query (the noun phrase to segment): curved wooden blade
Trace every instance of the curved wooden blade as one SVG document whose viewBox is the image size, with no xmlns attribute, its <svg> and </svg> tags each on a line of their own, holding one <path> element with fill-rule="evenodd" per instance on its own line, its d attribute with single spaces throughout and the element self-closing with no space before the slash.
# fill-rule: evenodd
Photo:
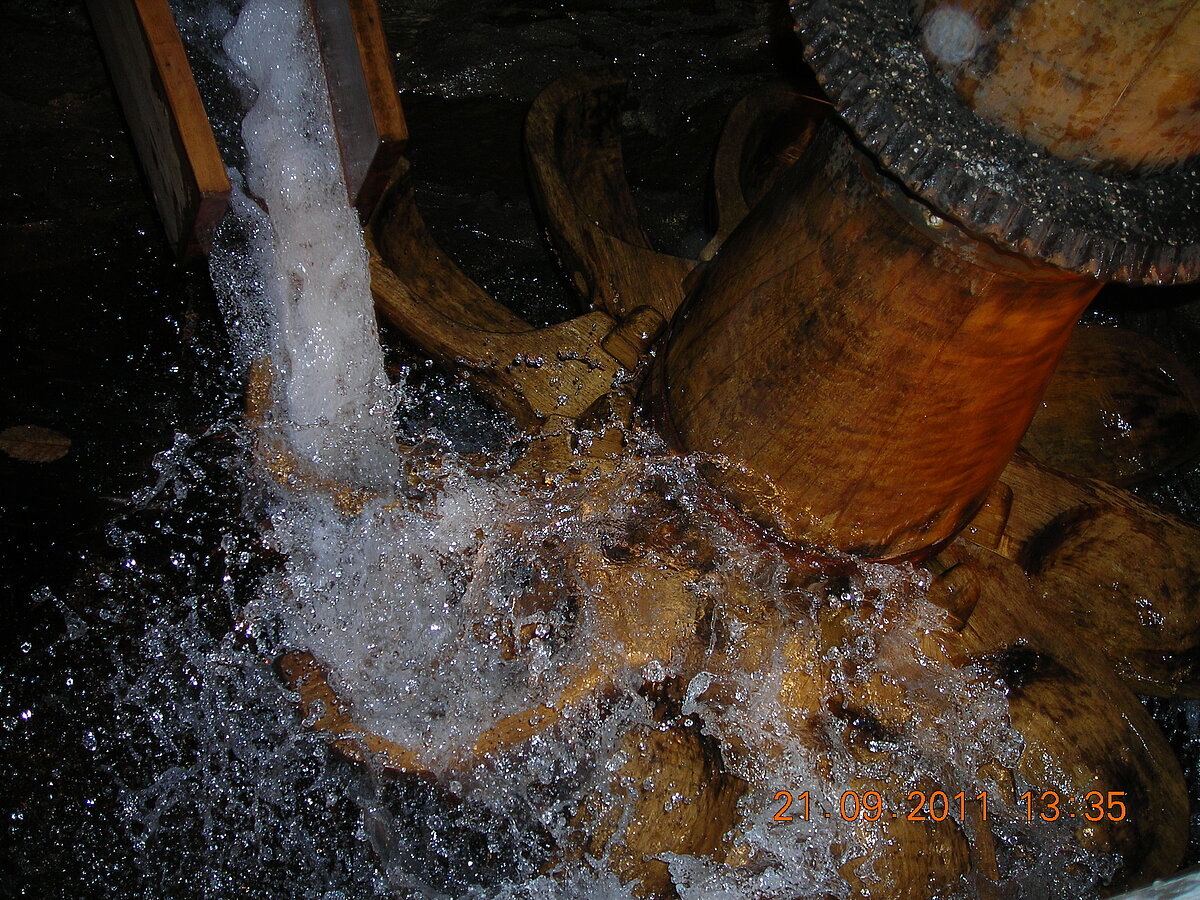
<svg viewBox="0 0 1200 900">
<path fill-rule="evenodd" d="M 500 304 L 466 275 L 434 242 L 415 204 L 407 163 L 403 163 L 381 204 L 367 236 L 373 292 L 379 313 L 445 366 L 465 368 L 481 390 L 525 427 L 535 427 L 551 416 L 577 417 L 612 388 L 622 369 L 632 369 L 646 344 L 603 312 L 595 312 L 538 330 Z"/>
<path fill-rule="evenodd" d="M 713 189 L 717 220 L 717 232 L 701 253 L 701 261 L 711 260 L 724 242 L 783 171 L 798 159 L 808 145 L 818 125 L 831 111 L 829 101 L 804 94 L 783 83 L 769 83 L 747 94 L 731 110 L 722 130 L 714 163 Z"/>
<path fill-rule="evenodd" d="M 929 598 L 940 604 L 960 602 L 953 595 L 972 594 L 972 608 L 958 636 L 964 651 L 987 662 L 1007 685 L 1012 726 L 1023 736 L 1025 748 L 1016 771 L 1036 795 L 1051 789 L 1063 797 L 1063 817 L 1074 814 L 1073 829 L 1089 851 L 1121 854 L 1121 865 L 1112 887 L 1141 885 L 1174 872 L 1183 857 L 1188 837 L 1188 791 L 1173 751 L 1147 711 L 1095 647 L 1091 636 L 1063 628 L 1055 611 L 1046 609 L 1037 590 L 1015 562 L 959 539 L 931 562 L 936 575 Z M 1110 791 L 1121 792 L 1130 807 L 1121 821 L 1085 819 L 1084 796 L 1098 790 L 1106 803 Z M 1015 802 L 1025 788 L 1016 788 L 1009 802 Z M 1044 810 L 1040 803 L 1033 806 L 1035 817 Z"/>
<path fill-rule="evenodd" d="M 434 241 L 416 203 L 411 164 L 403 158 L 398 164 L 385 196 L 381 200 L 367 230 L 368 248 L 413 294 L 436 306 L 440 315 L 456 323 L 479 330 L 504 333 L 530 331 L 533 327 L 493 298 L 470 278 Z M 403 330 L 406 320 L 401 319 L 393 323 Z"/>
<path fill-rule="evenodd" d="M 1200 457 L 1200 381 L 1165 346 L 1128 329 L 1099 326 L 1079 326 L 1073 331 L 1040 407 L 1023 439 L 1022 446 L 1043 463 L 1065 472 L 1125 486 L 1146 478 L 1183 467 Z"/>
<path fill-rule="evenodd" d="M 335 749 L 356 763 L 372 761 L 391 772 L 433 776 L 438 767 L 436 760 L 369 730 L 356 719 L 353 712 L 335 692 L 322 665 L 308 651 L 296 651 L 282 655 L 276 662 L 276 666 L 292 688 L 300 695 L 301 705 L 306 714 L 313 717 L 311 727 L 331 735 Z M 581 673 L 553 703 L 538 705 L 522 712 L 506 716 L 479 734 L 464 759 L 449 762 L 450 767 L 461 769 L 484 757 L 497 755 L 520 745 L 553 726 L 568 707 L 577 706 L 610 684 L 609 676 L 596 667 Z"/>
<path fill-rule="evenodd" d="M 1066 630 L 1074 632 L 1091 647 L 1105 651 L 1120 675 L 1140 694 L 1200 696 L 1200 555 L 1200 529 L 1149 504 L 1125 490 L 1100 481 L 1063 475 L 1018 452 L 1004 471 L 989 500 L 964 533 L 971 541 L 1020 563 L 1044 597 L 1044 606 Z"/>
<path fill-rule="evenodd" d="M 613 387 L 624 366 L 601 345 L 616 326 L 612 319 L 598 311 L 542 329 L 513 332 L 495 332 L 464 324 L 449 313 L 458 309 L 458 303 L 443 305 L 417 292 L 374 255 L 370 261 L 373 292 L 379 312 L 444 365 L 466 369 L 480 389 L 526 427 L 535 427 L 553 415 L 576 418 Z"/>
<path fill-rule="evenodd" d="M 569 75 L 551 84 L 535 100 L 526 119 L 525 141 L 534 190 L 555 247 L 578 290 L 595 306 L 622 320 L 639 307 L 649 307 L 668 320 L 682 301 L 684 280 L 696 262 L 654 251 L 638 223 L 637 210 L 624 173 L 619 132 L 619 114 L 625 90 L 625 80 L 611 71 L 586 71 Z"/>
</svg>

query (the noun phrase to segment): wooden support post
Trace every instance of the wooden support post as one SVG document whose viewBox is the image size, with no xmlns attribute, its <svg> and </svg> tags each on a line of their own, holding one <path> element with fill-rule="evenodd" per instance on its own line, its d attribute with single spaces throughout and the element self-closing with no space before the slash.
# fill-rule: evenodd
<svg viewBox="0 0 1200 900">
<path fill-rule="evenodd" d="M 330 97 L 334 121 L 349 198 L 365 220 L 369 217 L 407 143 L 408 133 L 392 71 L 390 55 L 383 30 L 377 0 L 309 0 Z"/>
<path fill-rule="evenodd" d="M 184 260 L 208 252 L 215 228 L 228 206 L 231 188 L 167 0 L 88 0 L 88 9 L 171 247 Z"/>
</svg>

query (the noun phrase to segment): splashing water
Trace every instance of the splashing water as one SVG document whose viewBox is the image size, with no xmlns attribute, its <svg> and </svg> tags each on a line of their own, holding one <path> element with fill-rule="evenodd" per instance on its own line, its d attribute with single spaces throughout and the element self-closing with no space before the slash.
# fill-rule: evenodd
<svg viewBox="0 0 1200 900">
<path fill-rule="evenodd" d="M 241 129 L 246 161 L 212 266 L 242 368 L 269 359 L 273 375 L 266 418 L 245 443 L 281 444 L 316 478 L 288 480 L 230 447 L 221 426 L 197 440 L 182 437 L 157 462 L 161 480 L 109 534 L 121 565 L 94 575 L 97 603 L 82 616 L 70 599 L 50 598 L 69 627 L 45 652 L 71 679 L 98 678 L 78 719 L 39 706 L 4 720 L 18 738 L 45 717 L 86 750 L 97 774 L 78 802 L 118 809 L 115 821 L 83 818 L 83 829 L 112 830 L 117 849 L 78 858 L 78 884 L 147 896 L 631 898 L 620 835 L 635 808 L 668 818 L 695 800 L 641 758 L 672 727 L 717 750 L 740 792 L 724 859 L 667 850 L 659 854 L 685 900 L 790 896 L 840 897 L 887 874 L 878 852 L 891 838 L 874 823 L 832 817 L 776 822 L 780 789 L 835 809 L 843 793 L 885 784 L 889 811 L 912 790 L 976 793 L 996 787 L 979 773 L 992 763 L 1013 766 L 1021 750 L 1002 690 L 981 666 L 953 664 L 936 646 L 944 618 L 925 597 L 927 576 L 910 568 L 852 564 L 838 577 L 815 577 L 774 551 L 751 548 L 715 509 L 694 461 L 662 455 L 652 435 L 636 436 L 628 458 L 586 480 L 531 487 L 513 476 L 479 471 L 449 450 L 430 455 L 396 449 L 392 428 L 399 395 L 387 382 L 371 301 L 363 240 L 340 179 L 325 89 L 311 34 L 299 7 L 250 0 L 234 21 L 217 5 L 206 25 L 221 32 L 248 110 Z M 397 778 L 342 760 L 312 728 L 269 663 L 294 648 L 308 650 L 327 668 L 331 684 L 368 729 L 419 753 L 429 778 Z M 1116 864 L 1084 857 L 1066 828 L 1026 827 L 1015 810 L 992 806 L 1008 896 L 1085 896 Z M 556 719 L 528 741 L 473 753 L 479 734 L 551 700 Z M 868 685 L 896 698 L 901 715 L 863 730 L 846 715 Z M 348 514 L 325 483 L 367 487 L 377 496 Z M 219 552 L 207 559 L 197 550 L 213 520 L 222 522 Z M 975 896 L 970 878 L 950 875 L 942 896 Z M 572 686 L 595 671 L 599 688 L 572 695 Z M 60 866 L 72 844 L 58 831 Z"/>
<path fill-rule="evenodd" d="M 320 73 L 311 25 L 299 11 L 270 4 L 248 4 L 224 41 L 224 48 L 245 79 L 253 100 L 241 126 L 246 155 L 243 189 L 234 194 L 233 215 L 254 238 L 249 251 L 252 270 L 257 274 L 243 318 L 260 323 L 257 345 L 251 340 L 241 350 L 266 356 L 278 371 L 275 422 L 292 451 L 315 466 L 320 477 L 370 487 L 392 484 L 398 470 L 391 431 L 395 403 L 386 378 L 372 307 L 364 244 L 355 213 L 346 203 L 326 87 Z"/>
</svg>

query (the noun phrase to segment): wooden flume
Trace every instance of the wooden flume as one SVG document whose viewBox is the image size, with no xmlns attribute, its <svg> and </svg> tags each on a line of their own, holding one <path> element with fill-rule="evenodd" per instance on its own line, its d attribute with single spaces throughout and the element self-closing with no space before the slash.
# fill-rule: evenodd
<svg viewBox="0 0 1200 900">
<path fill-rule="evenodd" d="M 231 185 L 168 0 L 89 0 L 87 7 L 172 251 L 188 262 L 210 251 L 215 229 L 229 207 Z M 321 62 L 327 79 L 348 197 L 364 216 L 369 215 L 403 150 L 408 137 L 376 0 L 306 0 L 306 11 L 315 24 Z"/>
<path fill-rule="evenodd" d="M 186 260 L 208 252 L 215 229 L 228 207 L 231 188 L 217 145 L 167 0 L 91 0 L 87 6 L 117 93 L 172 251 Z"/>
<path fill-rule="evenodd" d="M 1174 870 L 1186 840 L 1186 792 L 1171 750 L 1119 674 L 1142 692 L 1195 694 L 1198 624 L 1190 603 L 1200 579 L 1197 530 L 1104 483 L 1062 475 L 1023 456 L 1008 462 L 1077 316 L 1097 285 L 976 240 L 861 161 L 836 127 L 812 114 L 823 102 L 778 90 L 738 107 L 718 153 L 717 194 L 722 220 L 699 277 L 691 261 L 656 253 L 640 228 L 622 169 L 612 104 L 620 80 L 595 72 L 556 82 L 533 106 L 527 138 L 535 185 L 559 254 L 575 285 L 599 310 L 561 325 L 535 330 L 481 291 L 437 249 L 422 226 L 401 160 L 368 234 L 373 288 L 380 313 L 444 365 L 461 367 L 527 430 L 528 448 L 514 469 L 538 486 L 550 479 L 588 491 L 590 475 L 621 472 L 641 374 L 652 344 L 688 295 L 642 391 L 655 419 L 683 446 L 713 454 L 704 470 L 752 519 L 712 492 L 695 522 L 651 486 L 638 487 L 661 526 L 636 533 L 616 555 L 578 550 L 569 562 L 605 589 L 603 607 L 590 611 L 613 642 L 586 657 L 561 695 L 481 732 L 449 765 L 464 768 L 520 749 L 573 705 L 604 704 L 618 674 L 670 661 L 673 677 L 642 685 L 656 722 L 627 736 L 629 763 L 581 807 L 559 859 L 602 854 L 647 897 L 674 893 L 661 852 L 705 853 L 736 867 L 760 864 L 742 835 L 738 806 L 765 758 L 757 734 L 728 737 L 722 747 L 677 713 L 683 688 L 700 667 L 714 675 L 717 702 L 736 703 L 733 682 L 783 659 L 781 707 L 797 735 L 827 714 L 844 715 L 844 751 L 869 764 L 873 728 L 901 733 L 913 714 L 900 684 L 837 684 L 824 660 L 860 624 L 859 612 L 830 603 L 800 611 L 746 583 L 727 586 L 742 630 L 733 642 L 688 586 L 711 570 L 715 526 L 781 557 L 804 585 L 854 569 L 852 563 L 774 537 L 826 540 L 872 557 L 930 557 L 931 599 L 945 609 L 943 621 L 907 652 L 956 665 L 983 661 L 1008 685 L 1012 722 L 1025 740 L 1019 764 L 988 776 L 1012 804 L 1023 783 L 1077 797 L 1091 790 L 1124 790 L 1140 804 L 1130 821 L 1075 829 L 1087 849 L 1123 855 L 1114 886 L 1139 884 Z M 983 896 L 993 895 L 999 874 L 996 838 L 979 816 L 925 830 L 865 823 L 857 836 L 874 858 L 871 875 L 853 858 L 841 870 L 856 896 L 922 897 L 967 878 Z M 429 777 L 436 767 L 423 752 L 373 735 L 333 691 L 319 660 L 301 650 L 278 665 L 342 753 L 396 772 Z M 258 452 L 271 474 L 298 490 L 329 492 L 348 515 L 372 498 L 358 486 L 319 483 L 288 450 L 262 440 Z M 1016 250 L 1069 263 L 1078 256 L 1028 231 L 1013 231 Z M 247 399 L 252 420 L 261 421 L 270 403 L 269 360 L 255 369 Z M 848 262 L 847 238 L 905 262 L 895 272 Z M 814 284 L 800 313 L 767 315 L 782 294 Z M 368 72 L 362 83 L 376 101 L 396 107 L 394 89 Z M 759 360 L 737 355 L 759 340 L 761 323 L 777 329 Z M 1117 253 L 1092 271 L 1133 271 L 1142 263 Z M 1188 265 L 1185 251 L 1146 263 L 1151 273 Z M 908 293 L 904 278 L 927 278 L 937 290 Z M 521 655 L 529 636 L 509 634 L 504 652 Z M 775 417 L 746 414 L 745 391 Z M 1015 364 L 998 353 L 1003 342 L 1025 348 Z M 907 415 L 935 424 L 925 443 Z M 751 373 L 732 396 L 721 379 Z M 797 440 L 839 452 L 797 453 Z M 855 788 L 887 790 L 890 785 L 858 777 Z M 529 608 L 556 603 L 554 596 L 530 596 Z M 788 242 L 812 242 L 805 255 L 787 251 Z M 799 383 L 809 385 L 804 404 L 791 402 Z M 1124 146 L 1105 160 L 1130 165 Z M 378 40 L 356 46 L 379 57 Z M 630 792 L 652 774 L 655 788 Z"/>
</svg>

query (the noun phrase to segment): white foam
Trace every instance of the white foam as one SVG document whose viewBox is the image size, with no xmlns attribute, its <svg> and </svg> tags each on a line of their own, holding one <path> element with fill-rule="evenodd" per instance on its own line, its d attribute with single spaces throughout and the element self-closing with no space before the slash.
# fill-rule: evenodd
<svg viewBox="0 0 1200 900">
<path fill-rule="evenodd" d="M 254 99 L 241 127 L 246 151 L 244 188 L 234 200 L 234 214 L 249 223 L 259 288 L 249 294 L 270 309 L 259 352 L 269 356 L 278 374 L 275 422 L 290 446 L 328 478 L 361 485 L 390 486 L 396 473 L 392 415 L 396 403 L 385 376 L 371 294 L 364 241 L 354 210 L 349 206 L 332 129 L 327 89 L 317 55 L 311 25 L 298 5 L 250 1 L 226 37 L 223 47 L 249 83 Z M 248 317 L 259 321 L 263 311 L 257 308 Z"/>
</svg>

